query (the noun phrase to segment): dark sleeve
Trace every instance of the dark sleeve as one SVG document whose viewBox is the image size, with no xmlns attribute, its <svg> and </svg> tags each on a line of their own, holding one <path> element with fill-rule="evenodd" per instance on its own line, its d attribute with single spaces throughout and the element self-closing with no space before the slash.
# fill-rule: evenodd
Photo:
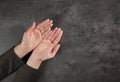
<svg viewBox="0 0 120 82">
<path fill-rule="evenodd" d="M 17 68 L 18 69 L 21 65 L 25 64 L 20 60 L 22 59 L 18 59 L 20 58 L 15 54 L 14 49 L 14 47 L 13 47 L 0 56 L 0 80 L 7 76 L 8 75 L 14 72 L 14 70 L 15 72 Z"/>
<path fill-rule="evenodd" d="M 20 69 L 17 70 L 15 77 L 13 81 L 14 82 L 37 82 L 38 78 L 38 69 L 34 69 L 25 64 L 21 66 Z"/>
</svg>

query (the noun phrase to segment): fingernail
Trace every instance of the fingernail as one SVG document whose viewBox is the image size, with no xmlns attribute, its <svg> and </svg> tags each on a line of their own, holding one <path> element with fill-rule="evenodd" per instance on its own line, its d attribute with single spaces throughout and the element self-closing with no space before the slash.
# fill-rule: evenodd
<svg viewBox="0 0 120 82">
<path fill-rule="evenodd" d="M 61 28 L 58 29 L 61 30 Z"/>
<path fill-rule="evenodd" d="M 62 35 L 63 34 L 63 30 L 61 30 Z"/>
<path fill-rule="evenodd" d="M 34 20 L 33 23 L 36 23 Z"/>
<path fill-rule="evenodd" d="M 47 29 L 50 30 L 50 29 L 51 28 Z"/>
<path fill-rule="evenodd" d="M 50 25 L 53 26 L 53 24 Z"/>
<path fill-rule="evenodd" d="M 60 44 L 57 45 L 60 47 Z"/>
<path fill-rule="evenodd" d="M 34 20 L 33 25 L 35 25 L 36 24 Z"/>
<path fill-rule="evenodd" d="M 49 21 L 52 23 L 53 21 L 54 20 Z"/>
<path fill-rule="evenodd" d="M 48 22 L 50 19 L 47 19 Z"/>
</svg>

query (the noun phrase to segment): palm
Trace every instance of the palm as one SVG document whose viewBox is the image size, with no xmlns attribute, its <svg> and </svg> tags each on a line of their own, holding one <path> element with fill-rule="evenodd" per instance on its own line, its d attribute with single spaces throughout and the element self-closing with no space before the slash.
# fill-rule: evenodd
<svg viewBox="0 0 120 82">
<path fill-rule="evenodd" d="M 26 46 L 26 50 L 27 49 L 30 51 L 36 47 L 42 39 L 41 36 L 41 34 L 39 30 L 34 30 L 34 31 L 30 33 L 31 32 L 24 33 L 23 37 L 22 44 Z"/>
<path fill-rule="evenodd" d="M 38 46 L 34 49 L 33 54 L 34 56 L 35 54 L 36 58 L 39 58 L 44 61 L 44 60 L 49 59 L 54 57 L 58 50 L 60 46 L 58 43 L 60 40 L 62 35 L 62 31 L 58 29 L 54 29 L 54 31 L 53 32 L 49 31 L 45 36 L 44 38 L 43 36 L 43 39 Z"/>
<path fill-rule="evenodd" d="M 48 21 L 50 20 L 46 20 L 44 21 L 38 25 L 36 27 L 36 25 L 34 22 L 33 25 L 24 33 L 23 37 L 22 42 L 21 42 L 23 46 L 26 46 L 24 47 L 28 50 L 26 51 L 29 52 L 35 48 L 40 42 L 42 40 L 42 36 L 43 36 L 45 31 L 49 29 L 51 26 L 52 22 Z"/>
<path fill-rule="evenodd" d="M 53 45 L 50 40 L 42 40 L 42 41 L 38 47 L 32 52 L 34 53 L 35 51 L 35 54 L 37 57 L 43 59 L 41 60 L 45 60 L 52 57 L 51 54 L 51 50 L 53 49 L 48 49 L 50 45 Z M 42 55 L 39 55 L 40 54 Z"/>
<path fill-rule="evenodd" d="M 62 36 L 63 31 L 60 29 L 56 28 L 52 31 L 49 30 L 41 32 L 42 34 L 43 32 L 42 36 L 42 40 L 37 47 L 33 50 L 32 54 L 29 58 L 27 62 L 27 66 L 28 65 L 36 69 L 38 69 L 40 65 L 41 62 L 48 59 L 53 58 L 57 52 L 60 46 L 61 45 L 57 43 L 60 41 L 60 40 Z M 39 28 L 38 28 L 39 30 L 41 29 Z"/>
</svg>

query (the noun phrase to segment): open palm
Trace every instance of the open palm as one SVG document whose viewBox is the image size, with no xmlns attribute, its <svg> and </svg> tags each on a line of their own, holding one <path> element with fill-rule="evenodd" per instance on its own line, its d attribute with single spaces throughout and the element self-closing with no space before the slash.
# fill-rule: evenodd
<svg viewBox="0 0 120 82">
<path fill-rule="evenodd" d="M 62 30 L 57 28 L 53 30 L 53 32 L 50 31 L 43 39 L 39 45 L 37 46 L 39 47 L 36 47 L 32 54 L 35 55 L 37 55 L 35 56 L 43 61 L 47 59 L 53 58 L 57 52 L 60 46 L 61 45 L 57 43 L 60 41 L 62 34 Z"/>
<path fill-rule="evenodd" d="M 37 25 L 36 26 L 35 21 L 30 28 L 23 34 L 23 37 L 21 43 L 14 48 L 15 53 L 17 54 L 19 58 L 23 58 L 26 54 L 32 50 L 39 44 L 42 39 L 42 36 L 44 36 L 46 32 L 46 31 L 50 30 L 50 28 L 52 25 L 52 21 L 51 21 L 48 19 L 46 20 L 41 23 Z"/>
</svg>

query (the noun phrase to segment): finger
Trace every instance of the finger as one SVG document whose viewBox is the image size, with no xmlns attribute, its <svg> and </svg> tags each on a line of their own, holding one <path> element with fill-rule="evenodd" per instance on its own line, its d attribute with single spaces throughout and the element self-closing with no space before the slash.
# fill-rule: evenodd
<svg viewBox="0 0 120 82">
<path fill-rule="evenodd" d="M 35 35 L 41 37 L 41 34 L 39 30 L 35 29 L 34 32 Z"/>
<path fill-rule="evenodd" d="M 61 30 L 57 37 L 53 40 L 53 44 L 55 45 L 58 44 L 58 43 L 61 39 L 63 32 L 62 30 Z"/>
<path fill-rule="evenodd" d="M 50 24 L 45 25 L 43 29 L 42 27 L 40 31 L 43 31 L 47 29 L 47 28 L 51 28 L 53 25 L 53 23 L 48 23 Z"/>
<path fill-rule="evenodd" d="M 48 36 L 51 35 L 52 31 L 51 30 L 47 32 L 46 33 L 43 37 L 43 40 L 47 40 Z"/>
<path fill-rule="evenodd" d="M 57 44 L 53 49 L 51 53 L 51 57 L 54 57 L 58 51 L 60 47 L 60 44 Z"/>
<path fill-rule="evenodd" d="M 42 28 L 40 27 L 42 26 L 51 20 L 47 19 L 43 21 L 39 24 L 38 24 L 36 28 L 38 29 Z"/>
<path fill-rule="evenodd" d="M 49 40 L 51 39 L 47 39 L 52 35 L 53 31 L 51 30 L 50 34 L 47 34 L 46 39 Z"/>
<path fill-rule="evenodd" d="M 47 34 L 47 32 L 51 30 L 51 28 L 46 29 L 43 33 L 42 31 L 41 35 L 43 36 Z"/>
<path fill-rule="evenodd" d="M 58 28 L 55 28 L 52 33 L 53 34 L 49 35 L 48 39 L 51 41 L 52 37 L 56 32 Z"/>
<path fill-rule="evenodd" d="M 30 33 L 35 29 L 36 23 L 34 21 L 32 25 L 27 31 L 27 32 L 31 32 Z"/>
<path fill-rule="evenodd" d="M 49 35 L 47 34 L 51 31 L 50 27 L 49 29 L 45 31 L 45 32 L 41 34 L 43 38 L 44 37 L 47 35 Z"/>
<path fill-rule="evenodd" d="M 53 24 L 53 20 L 50 20 L 48 23 L 43 25 L 44 28 L 41 28 L 41 30 L 42 30 L 47 27 L 50 26 L 54 25 Z"/>
<path fill-rule="evenodd" d="M 58 36 L 61 31 L 61 29 L 59 27 L 53 35 L 52 35 L 51 39 L 52 43 L 57 36 Z"/>
<path fill-rule="evenodd" d="M 47 30 L 52 29 L 50 28 L 54 25 L 53 24 L 48 26 L 47 27 L 42 30 L 41 31 L 42 36 Z"/>
<path fill-rule="evenodd" d="M 36 28 L 40 30 L 40 31 L 47 27 L 48 26 L 52 24 L 52 21 L 48 19 L 47 21 L 46 19 L 46 21 L 39 24 Z"/>
</svg>

